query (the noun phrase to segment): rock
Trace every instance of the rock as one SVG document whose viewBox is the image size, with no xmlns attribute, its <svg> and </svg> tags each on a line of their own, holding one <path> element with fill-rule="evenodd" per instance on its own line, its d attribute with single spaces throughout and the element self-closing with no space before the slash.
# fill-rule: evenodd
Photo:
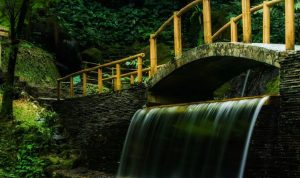
<svg viewBox="0 0 300 178">
<path fill-rule="evenodd" d="M 136 111 L 144 106 L 146 101 L 144 88 L 137 87 L 128 90 L 124 90 L 119 93 L 104 93 L 100 95 L 95 95 L 78 98 L 68 99 L 54 103 L 53 108 L 59 115 L 62 123 L 68 133 L 81 150 L 80 160 L 81 166 L 86 166 L 89 168 L 115 174 L 118 168 L 118 164 L 128 128 L 132 117 Z"/>
</svg>

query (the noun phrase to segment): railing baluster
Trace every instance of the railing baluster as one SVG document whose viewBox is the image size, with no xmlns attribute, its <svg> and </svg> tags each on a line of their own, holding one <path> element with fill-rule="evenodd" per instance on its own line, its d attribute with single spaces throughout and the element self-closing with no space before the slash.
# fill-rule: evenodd
<svg viewBox="0 0 300 178">
<path fill-rule="evenodd" d="M 182 45 L 181 28 L 181 17 L 176 14 L 179 12 L 174 12 L 174 47 L 175 57 L 177 57 L 181 56 L 182 52 Z"/>
<path fill-rule="evenodd" d="M 60 100 L 61 96 L 61 82 L 59 79 L 57 82 L 57 100 Z"/>
<path fill-rule="evenodd" d="M 137 66 L 138 64 L 137 68 L 138 67 L 137 75 L 138 79 L 138 84 L 141 84 L 142 82 L 142 74 L 143 76 L 142 72 L 143 68 L 142 70 L 142 58 L 140 55 L 138 58 Z"/>
<path fill-rule="evenodd" d="M 250 0 L 242 0 L 242 10 L 243 26 L 243 42 L 246 43 L 251 43 L 252 40 L 251 39 L 252 28 L 251 25 L 251 19 L 250 4 Z"/>
<path fill-rule="evenodd" d="M 134 85 L 134 75 L 130 75 L 130 85 Z"/>
<path fill-rule="evenodd" d="M 87 73 L 85 72 L 83 72 L 83 83 L 82 81 L 83 85 L 83 96 L 87 96 Z"/>
<path fill-rule="evenodd" d="M 265 43 L 269 44 L 270 42 L 270 7 L 268 5 L 268 1 L 264 1 L 263 4 L 263 43 Z"/>
<path fill-rule="evenodd" d="M 231 18 L 231 42 L 238 42 L 238 30 L 237 23 L 233 20 L 236 18 Z"/>
<path fill-rule="evenodd" d="M 206 44 L 208 44 L 212 43 L 212 35 L 211 18 L 211 11 L 210 0 L 203 0 L 203 14 L 204 30 L 204 40 Z"/>
<path fill-rule="evenodd" d="M 71 76 L 70 79 L 70 97 L 73 97 L 74 95 L 74 89 L 73 76 Z"/>
<path fill-rule="evenodd" d="M 121 68 L 120 64 L 116 64 L 116 91 L 120 91 L 122 86 L 120 85 L 122 85 L 121 82 Z"/>
<path fill-rule="evenodd" d="M 295 48 L 295 25 L 294 0 L 285 0 L 285 35 L 286 50 L 294 50 Z"/>
<path fill-rule="evenodd" d="M 100 68 L 98 68 L 98 90 L 99 94 L 103 92 L 103 76 L 102 69 Z"/>
<path fill-rule="evenodd" d="M 152 76 L 156 73 L 157 69 L 157 48 L 156 39 L 152 34 L 150 37 L 150 58 L 151 76 Z"/>
</svg>

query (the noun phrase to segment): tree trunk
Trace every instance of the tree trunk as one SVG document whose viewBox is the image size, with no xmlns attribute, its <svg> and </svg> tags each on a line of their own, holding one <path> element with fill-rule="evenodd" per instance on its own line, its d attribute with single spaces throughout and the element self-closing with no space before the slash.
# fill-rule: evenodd
<svg viewBox="0 0 300 178">
<path fill-rule="evenodd" d="M 10 38 L 11 42 L 10 49 L 8 64 L 8 67 L 6 75 L 5 83 L 3 88 L 4 90 L 2 104 L 0 115 L 0 119 L 13 119 L 13 110 L 14 88 L 15 69 L 16 63 L 19 44 L 19 39 L 21 35 L 27 11 L 29 6 L 30 0 L 23 0 L 22 4 L 19 10 L 18 20 L 16 24 L 16 17 L 14 13 L 9 14 L 10 26 Z M 16 8 L 18 7 L 12 6 L 7 6 L 7 8 L 12 8 Z M 8 9 L 10 13 L 14 11 L 13 9 Z"/>
<path fill-rule="evenodd" d="M 10 48 L 9 60 L 8 64 L 8 68 L 7 70 L 5 83 L 3 88 L 4 92 L 3 94 L 3 98 L 0 116 L 1 119 L 13 119 L 13 108 L 14 88 L 14 80 L 15 68 L 18 50 L 18 44 L 12 44 Z"/>
</svg>

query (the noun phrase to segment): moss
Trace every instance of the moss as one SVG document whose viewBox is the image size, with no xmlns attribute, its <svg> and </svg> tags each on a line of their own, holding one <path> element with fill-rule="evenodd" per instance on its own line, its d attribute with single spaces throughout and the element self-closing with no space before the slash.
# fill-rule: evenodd
<svg viewBox="0 0 300 178">
<path fill-rule="evenodd" d="M 42 178 L 45 177 L 45 171 L 47 167 L 55 166 L 58 168 L 68 168 L 72 167 L 79 154 L 78 152 L 71 150 L 71 148 L 68 144 L 64 142 L 63 145 L 68 145 L 63 147 L 59 144 L 52 144 L 56 140 L 53 140 L 53 134 L 58 132 L 54 129 L 57 125 L 56 119 L 56 114 L 40 106 L 35 103 L 24 99 L 14 101 L 14 113 L 15 119 L 13 122 L 0 120 L 0 177 L 38 177 Z M 0 97 L 0 103 L 1 101 L 1 95 Z"/>
<path fill-rule="evenodd" d="M 267 83 L 266 88 L 266 94 L 278 94 L 279 92 L 280 80 L 280 76 L 278 76 L 272 79 L 272 80 Z"/>
<path fill-rule="evenodd" d="M 60 155 L 49 155 L 43 158 L 45 160 L 47 160 L 51 162 L 51 165 L 55 165 L 57 167 L 58 165 L 60 169 L 69 169 L 73 167 L 74 163 L 78 158 L 76 154 L 71 154 L 67 157 L 63 156 L 62 158 Z"/>
<path fill-rule="evenodd" d="M 220 87 L 216 90 L 214 92 L 214 98 L 217 99 L 221 99 L 225 98 L 226 94 L 228 94 L 231 90 L 231 86 L 229 82 L 225 83 Z"/>
<path fill-rule="evenodd" d="M 26 81 L 29 85 L 34 86 L 48 87 L 52 87 L 56 86 L 56 79 L 59 78 L 59 73 L 54 63 L 54 59 L 52 55 L 42 49 L 35 46 L 27 42 L 21 42 L 17 60 L 16 71 L 16 76 L 19 76 L 21 81 Z M 6 47 L 4 51 L 4 56 L 2 70 L 6 71 L 7 62 L 9 51 L 10 50 Z"/>
</svg>

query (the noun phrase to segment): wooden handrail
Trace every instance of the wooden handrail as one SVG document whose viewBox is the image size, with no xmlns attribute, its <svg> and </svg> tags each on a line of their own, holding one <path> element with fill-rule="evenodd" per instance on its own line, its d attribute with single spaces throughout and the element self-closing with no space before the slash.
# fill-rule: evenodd
<svg viewBox="0 0 300 178">
<path fill-rule="evenodd" d="M 167 19 L 160 27 L 153 35 L 152 33 L 152 38 L 157 38 L 157 36 L 161 34 L 162 30 L 163 32 L 165 28 L 169 25 L 170 25 L 173 20 L 174 16 L 173 15 Z"/>
<path fill-rule="evenodd" d="M 203 0 L 196 0 L 192 2 L 187 5 L 178 11 L 177 15 L 180 16 L 181 16 L 192 8 L 199 4 L 203 2 Z"/>
<path fill-rule="evenodd" d="M 98 92 L 101 93 L 103 92 L 103 81 L 111 79 L 115 80 L 114 81 L 114 89 L 115 91 L 119 91 L 123 88 L 122 87 L 121 79 L 123 75 L 121 73 L 121 63 L 123 63 L 130 60 L 137 60 L 138 67 L 137 68 L 134 74 L 136 73 L 138 77 L 138 83 L 142 83 L 142 75 L 143 71 L 142 66 L 142 58 L 146 55 L 142 53 L 131 56 L 115 61 L 90 68 L 86 69 L 73 73 L 61 78 L 57 79 L 57 96 L 58 100 L 60 99 L 61 95 L 61 84 L 63 80 L 68 79 L 69 79 L 70 88 L 69 89 L 69 93 L 70 97 L 74 97 L 74 84 L 73 84 L 75 75 L 82 75 L 82 86 L 83 96 L 87 96 L 87 83 L 89 79 L 88 80 L 87 74 L 90 72 L 97 73 L 98 83 Z M 111 66 L 115 65 L 116 70 L 116 74 L 112 77 L 107 78 L 103 79 L 103 70 L 101 70 L 105 67 Z M 146 70 L 150 71 L 150 67 Z M 133 75 L 132 73 L 125 75 Z"/>
<path fill-rule="evenodd" d="M 72 73 L 64 77 L 58 79 L 56 80 L 61 81 L 69 78 L 73 76 L 81 74 L 85 72 L 90 72 L 96 70 L 100 68 L 107 67 L 113 65 L 115 65 L 119 63 L 123 63 L 130 60 L 135 59 L 139 57 L 143 57 L 146 55 L 143 53 L 139 53 L 141 54 L 138 54 L 124 58 L 119 60 L 104 64 L 100 65 L 90 68 L 85 69 L 77 72 Z"/>
<path fill-rule="evenodd" d="M 9 36 L 9 29 L 7 27 L 1 26 L 0 27 L 0 36 L 7 37 Z"/>
<path fill-rule="evenodd" d="M 131 85 L 134 83 L 134 76 L 138 77 L 138 83 L 142 83 L 142 76 L 144 72 L 148 72 L 150 78 L 152 76 L 156 73 L 158 67 L 157 64 L 157 38 L 173 20 L 174 28 L 174 49 L 175 57 L 180 57 L 182 53 L 181 20 L 182 15 L 198 4 L 203 3 L 203 16 L 204 38 L 205 44 L 212 43 L 214 39 L 224 32 L 227 28 L 231 27 L 231 42 L 238 42 L 238 28 L 237 24 L 242 18 L 243 22 L 243 42 L 247 43 L 251 43 L 251 36 L 252 30 L 251 25 L 251 15 L 257 11 L 263 9 L 263 43 L 270 43 L 270 8 L 277 4 L 285 1 L 285 40 L 286 50 L 293 50 L 295 47 L 295 24 L 294 20 L 295 16 L 294 11 L 294 0 L 277 0 L 265 1 L 261 4 L 255 6 L 251 8 L 250 5 L 250 0 L 242 0 L 242 12 L 241 14 L 231 18 L 229 22 L 224 25 L 212 35 L 211 20 L 211 7 L 210 0 L 195 0 L 190 3 L 178 11 L 177 11 L 162 24 L 155 33 L 150 35 L 150 67 L 145 69 L 142 68 L 142 58 L 146 55 L 142 53 L 105 64 L 99 64 L 88 62 L 83 63 L 96 65 L 93 67 L 89 68 L 73 73 L 61 78 L 57 79 L 59 90 L 61 87 L 61 81 L 70 78 L 70 94 L 72 97 L 73 81 L 73 76 L 81 74 L 83 75 L 83 95 L 86 95 L 87 81 L 87 73 L 92 72 L 98 74 L 98 85 L 99 93 L 101 93 L 103 88 L 103 81 L 109 80 L 113 80 L 115 91 L 120 91 L 122 86 L 121 78 L 129 76 Z M 134 59 L 138 61 L 138 67 L 133 71 L 122 75 L 121 67 L 121 63 Z M 113 76 L 107 78 L 103 78 L 103 67 L 115 66 L 116 74 L 112 73 Z M 60 91 L 58 91 L 58 95 L 60 95 Z"/>
<path fill-rule="evenodd" d="M 213 34 L 212 38 L 214 39 L 224 32 L 225 30 L 231 26 L 231 22 L 229 22 L 227 23 L 221 27 L 218 31 Z M 271 0 L 273 1 L 269 1 L 268 0 L 267 5 L 270 7 L 275 5 L 279 3 L 285 1 L 283 0 Z M 259 10 L 263 9 L 263 2 L 262 4 L 255 6 L 250 9 L 250 12 L 253 13 Z M 237 22 L 242 19 L 242 14 L 239 15 L 235 17 L 233 17 L 233 21 L 236 22 Z"/>
<path fill-rule="evenodd" d="M 156 38 L 163 32 L 166 27 L 172 23 L 174 16 L 173 14 L 172 16 L 167 19 L 159 28 L 156 32 L 152 34 L 151 38 Z M 181 16 L 192 8 L 201 3 L 202 3 L 203 0 L 195 0 L 184 7 L 177 12 L 177 16 Z"/>
<path fill-rule="evenodd" d="M 127 77 L 133 75 L 137 75 L 138 73 L 138 71 L 132 71 L 134 72 L 130 72 L 125 74 L 121 74 L 122 79 L 123 77 Z M 103 80 L 103 81 L 115 79 L 116 77 L 116 75 L 113 76 L 101 79 Z M 142 70 L 143 73 L 148 72 L 152 69 L 150 68 L 146 68 Z M 156 66 L 159 68 L 160 68 L 164 65 L 159 65 L 161 66 Z"/>
<path fill-rule="evenodd" d="M 295 17 L 294 0 L 285 0 L 285 13 L 286 11 L 285 18 L 285 40 L 286 50 L 294 50 L 295 46 Z"/>
</svg>

